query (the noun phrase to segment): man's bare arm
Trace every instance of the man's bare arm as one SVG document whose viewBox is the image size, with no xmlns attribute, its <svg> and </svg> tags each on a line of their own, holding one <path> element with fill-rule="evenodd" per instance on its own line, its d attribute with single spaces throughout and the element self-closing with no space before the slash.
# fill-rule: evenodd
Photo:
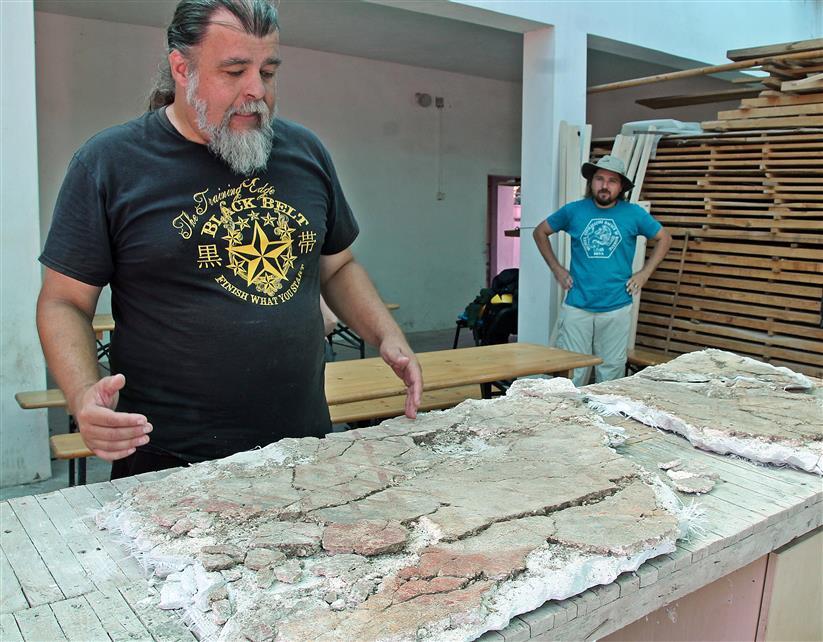
<svg viewBox="0 0 823 642">
<path fill-rule="evenodd" d="M 405 384 L 407 388 L 405 415 L 414 419 L 420 403 L 423 383 L 420 365 L 401 331 L 378 294 L 366 272 L 355 260 L 349 249 L 339 253 L 321 257 L 320 268 L 322 294 L 333 311 L 367 342 L 378 347 L 382 358 Z"/>
<path fill-rule="evenodd" d="M 627 283 L 627 291 L 633 293 L 639 290 L 643 287 L 654 272 L 667 253 L 671 245 L 672 241 L 671 236 L 665 228 L 661 228 L 653 238 L 656 242 L 654 249 L 641 270 L 634 274 L 632 276 Z"/>
<path fill-rule="evenodd" d="M 134 452 L 135 448 L 148 442 L 147 434 L 152 429 L 145 416 L 137 414 L 115 412 L 119 391 L 126 384 L 123 375 L 100 378 L 98 369 L 95 339 L 92 320 L 101 288 L 89 285 L 47 268 L 37 305 L 37 322 L 41 343 L 49 368 L 67 399 L 69 411 L 74 417 L 86 443 L 98 456 L 109 461 L 122 458 Z"/>
<path fill-rule="evenodd" d="M 569 272 L 559 262 L 551 246 L 549 238 L 554 232 L 546 220 L 544 220 L 533 230 L 533 237 L 539 251 L 558 282 L 564 290 L 569 290 L 573 285 L 573 280 Z"/>
</svg>

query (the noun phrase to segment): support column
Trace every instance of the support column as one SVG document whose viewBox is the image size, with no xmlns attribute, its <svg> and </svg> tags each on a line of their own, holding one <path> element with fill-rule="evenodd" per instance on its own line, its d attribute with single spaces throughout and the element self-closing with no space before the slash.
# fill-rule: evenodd
<svg viewBox="0 0 823 642">
<path fill-rule="evenodd" d="M 46 411 L 20 410 L 14 399 L 15 392 L 45 388 L 45 367 L 35 325 L 35 305 L 41 282 L 41 273 L 37 259 L 40 249 L 37 148 L 34 12 L 32 0 L 19 0 L 15 2 L 0 2 L 0 135 L 2 142 L 0 170 L 0 238 L 3 244 L 0 262 L 0 444 L 0 487 L 42 480 L 51 476 Z"/>
<path fill-rule="evenodd" d="M 521 260 L 519 290 L 518 341 L 546 345 L 558 312 L 552 294 L 558 286 L 553 276 L 540 255 L 531 237 L 533 228 L 558 208 L 558 135 L 560 121 L 565 120 L 571 124 L 584 125 L 586 117 L 586 70 L 587 40 L 586 33 L 572 27 L 555 26 L 529 32 L 524 35 L 523 104 L 521 177 L 521 224 L 523 228 L 521 239 Z"/>
</svg>

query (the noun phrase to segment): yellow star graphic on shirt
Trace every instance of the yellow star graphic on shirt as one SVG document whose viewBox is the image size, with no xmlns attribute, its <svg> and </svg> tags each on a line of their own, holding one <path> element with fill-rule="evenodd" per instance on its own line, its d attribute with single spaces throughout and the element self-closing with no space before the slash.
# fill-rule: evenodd
<svg viewBox="0 0 823 642">
<path fill-rule="evenodd" d="M 285 279 L 284 269 L 279 264 L 278 257 L 290 248 L 292 241 L 269 240 L 259 223 L 255 222 L 254 236 L 251 244 L 229 247 L 228 252 L 233 259 L 246 264 L 246 275 L 247 285 L 251 285 L 260 274 L 271 274 L 278 279 Z"/>
</svg>

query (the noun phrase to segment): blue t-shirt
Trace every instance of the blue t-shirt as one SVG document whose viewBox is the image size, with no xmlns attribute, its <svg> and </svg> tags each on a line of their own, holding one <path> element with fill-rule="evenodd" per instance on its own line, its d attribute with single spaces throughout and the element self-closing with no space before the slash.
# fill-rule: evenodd
<svg viewBox="0 0 823 642">
<path fill-rule="evenodd" d="M 566 294 L 565 304 L 592 312 L 606 312 L 621 308 L 631 303 L 631 297 L 626 291 L 626 283 L 631 276 L 637 236 L 654 237 L 663 226 L 638 205 L 620 201 L 610 208 L 599 208 L 590 197 L 566 205 L 546 219 L 553 232 L 566 231 L 571 238 L 571 256 L 570 271 L 574 284 Z"/>
</svg>

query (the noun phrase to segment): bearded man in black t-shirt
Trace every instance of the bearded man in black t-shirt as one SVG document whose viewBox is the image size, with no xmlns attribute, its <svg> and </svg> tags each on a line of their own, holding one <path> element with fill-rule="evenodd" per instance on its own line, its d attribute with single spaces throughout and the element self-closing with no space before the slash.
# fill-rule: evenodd
<svg viewBox="0 0 823 642">
<path fill-rule="evenodd" d="M 323 387 L 324 339 L 320 292 L 340 318 L 374 346 L 407 386 L 406 415 L 414 418 L 422 389 L 421 370 L 408 344 L 349 248 L 359 232 L 328 153 L 315 135 L 300 125 L 275 117 L 275 75 L 280 64 L 276 10 L 265 0 L 182 0 L 168 29 L 168 66 L 162 71 L 147 114 L 94 136 L 73 157 L 56 204 L 52 226 L 40 261 L 47 267 L 38 303 L 38 326 L 46 358 L 89 447 L 100 457 L 113 462 L 113 478 L 230 455 L 286 437 L 322 436 L 331 429 Z M 115 324 L 110 355 L 114 376 L 99 378 L 91 321 L 102 286 L 110 283 Z"/>
</svg>

